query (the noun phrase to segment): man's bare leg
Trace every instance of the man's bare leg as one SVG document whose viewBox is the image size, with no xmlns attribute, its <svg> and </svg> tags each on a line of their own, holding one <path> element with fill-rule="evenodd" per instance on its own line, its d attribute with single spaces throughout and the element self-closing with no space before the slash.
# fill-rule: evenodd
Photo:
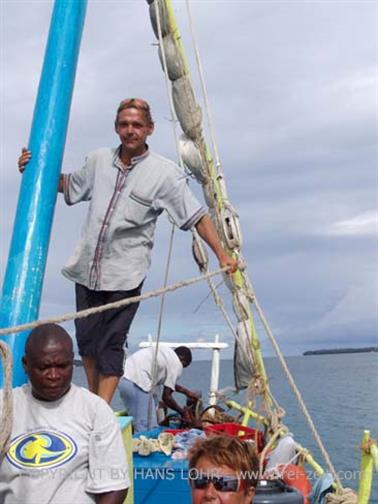
<svg viewBox="0 0 378 504">
<path fill-rule="evenodd" d="M 111 375 L 105 375 L 99 374 L 98 389 L 97 394 L 110 404 L 115 391 L 119 381 L 120 377 Z"/>
<path fill-rule="evenodd" d="M 94 358 L 86 356 L 82 356 L 82 360 L 88 383 L 88 387 L 90 391 L 96 394 L 98 393 L 99 383 L 99 373 L 97 370 L 95 360 Z"/>
</svg>

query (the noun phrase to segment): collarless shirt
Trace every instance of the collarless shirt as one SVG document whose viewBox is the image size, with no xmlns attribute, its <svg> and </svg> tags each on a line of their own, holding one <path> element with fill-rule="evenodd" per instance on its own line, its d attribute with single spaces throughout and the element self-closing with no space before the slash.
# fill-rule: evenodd
<svg viewBox="0 0 378 504">
<path fill-rule="evenodd" d="M 151 252 L 154 241 L 154 233 L 158 217 L 165 209 L 178 227 L 184 230 L 190 229 L 206 212 L 188 187 L 187 176 L 174 162 L 148 150 L 142 155 L 131 159 L 131 166 L 126 167 L 119 158 L 120 147 L 113 149 L 105 148 L 96 150 L 88 155 L 82 169 L 63 177 L 63 187 L 65 202 L 70 205 L 83 201 L 89 201 L 87 218 L 82 231 L 82 237 L 73 254 L 61 272 L 65 277 L 92 290 L 131 290 L 138 286 L 145 277 L 151 261 Z"/>
</svg>

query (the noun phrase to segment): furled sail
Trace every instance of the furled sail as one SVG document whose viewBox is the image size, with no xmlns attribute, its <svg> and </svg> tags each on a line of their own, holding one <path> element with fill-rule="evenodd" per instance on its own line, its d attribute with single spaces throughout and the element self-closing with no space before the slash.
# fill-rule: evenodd
<svg viewBox="0 0 378 504">
<path fill-rule="evenodd" d="M 152 28 L 159 42 L 159 57 L 163 68 L 171 84 L 171 94 L 175 112 L 183 133 L 179 142 L 180 154 L 186 166 L 202 186 L 205 199 L 212 217 L 225 248 L 233 257 L 238 259 L 240 265 L 244 263 L 241 252 L 242 239 L 238 215 L 228 198 L 225 182 L 219 161 L 214 162 L 203 133 L 201 109 L 196 100 L 186 59 L 170 0 L 148 0 Z M 234 311 L 237 319 L 237 329 L 233 331 L 235 336 L 234 371 L 236 389 L 246 388 L 253 378 L 257 376 L 265 382 L 264 390 L 270 391 L 260 350 L 260 344 L 256 333 L 251 306 L 254 298 L 250 282 L 244 269 L 241 265 L 239 269 L 232 277 L 225 274 L 225 281 L 232 294 Z M 198 253 L 199 245 L 194 243 L 193 249 Z M 203 270 L 205 262 L 196 260 Z"/>
</svg>

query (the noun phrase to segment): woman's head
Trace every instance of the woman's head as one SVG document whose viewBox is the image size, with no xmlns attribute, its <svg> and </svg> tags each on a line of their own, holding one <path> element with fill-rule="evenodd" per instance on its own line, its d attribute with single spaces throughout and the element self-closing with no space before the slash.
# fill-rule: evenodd
<svg viewBox="0 0 378 504">
<path fill-rule="evenodd" d="M 253 445 L 248 442 L 244 442 L 236 438 L 223 435 L 215 435 L 199 441 L 194 445 L 189 454 L 189 475 L 192 492 L 193 504 L 202 504 L 208 502 L 228 504 L 249 504 L 252 500 L 258 480 L 258 460 Z"/>
</svg>

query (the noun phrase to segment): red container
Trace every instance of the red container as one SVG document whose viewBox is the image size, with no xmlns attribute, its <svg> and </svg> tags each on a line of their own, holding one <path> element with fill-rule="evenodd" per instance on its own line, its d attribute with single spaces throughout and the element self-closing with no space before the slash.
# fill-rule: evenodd
<svg viewBox="0 0 378 504">
<path fill-rule="evenodd" d="M 209 426 L 204 428 L 205 433 L 208 435 L 224 434 L 233 437 L 238 437 L 242 440 L 254 440 L 257 444 L 257 448 L 259 452 L 263 449 L 264 445 L 264 435 L 261 431 L 234 423 L 224 423 L 222 424 L 217 424 Z"/>
<path fill-rule="evenodd" d="M 175 435 L 186 431 L 189 429 L 165 429 L 163 432 L 169 433 L 173 435 Z"/>
</svg>

